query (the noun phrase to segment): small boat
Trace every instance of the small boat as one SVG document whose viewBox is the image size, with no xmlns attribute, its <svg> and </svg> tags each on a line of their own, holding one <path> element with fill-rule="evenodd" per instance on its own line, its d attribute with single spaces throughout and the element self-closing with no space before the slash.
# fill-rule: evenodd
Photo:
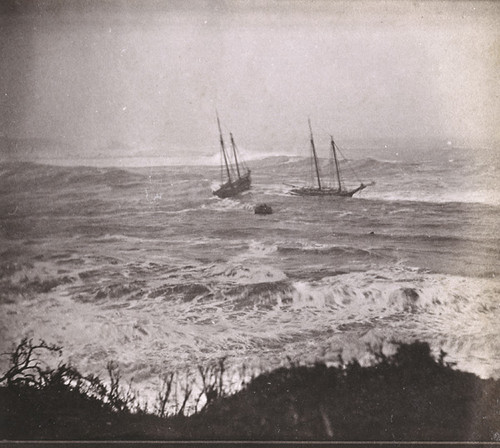
<svg viewBox="0 0 500 448">
<path fill-rule="evenodd" d="M 269 205 L 265 203 L 260 203 L 254 207 L 254 212 L 255 214 L 264 215 L 272 214 L 273 212 L 272 207 Z"/>
<path fill-rule="evenodd" d="M 336 175 L 332 175 L 333 179 L 333 183 L 336 183 L 336 186 L 326 186 L 322 184 L 317 155 L 310 121 L 309 119 L 310 138 L 311 148 L 316 174 L 317 186 L 305 186 L 301 187 L 295 186 L 290 190 L 291 195 L 310 196 L 330 196 L 351 197 L 356 193 L 366 188 L 368 185 L 362 183 L 356 188 L 350 189 L 346 189 L 342 182 L 337 154 L 338 148 L 334 141 L 333 137 L 331 135 L 331 145 L 335 167 Z"/>
<path fill-rule="evenodd" d="M 234 160 L 234 164 L 229 162 L 229 158 L 226 150 L 219 118 L 217 114 L 217 120 L 220 137 L 221 150 L 223 161 L 221 177 L 222 175 L 222 183 L 218 189 L 212 192 L 213 194 L 221 198 L 233 197 L 251 188 L 251 172 L 242 160 L 243 159 L 238 160 L 238 152 L 232 133 L 230 133 L 230 138 L 233 156 Z M 239 166 L 246 171 L 242 174 Z M 224 181 L 224 176 L 227 179 Z M 225 167 L 225 174 L 224 171 L 224 165 Z"/>
</svg>

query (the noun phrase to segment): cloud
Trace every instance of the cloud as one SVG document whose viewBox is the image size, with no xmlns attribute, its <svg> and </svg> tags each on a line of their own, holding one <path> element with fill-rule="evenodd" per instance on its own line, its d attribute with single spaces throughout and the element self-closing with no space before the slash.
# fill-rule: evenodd
<svg viewBox="0 0 500 448">
<path fill-rule="evenodd" d="M 0 132 L 11 137 L 39 137 L 67 141 L 85 151 L 94 152 L 114 141 L 125 156 L 149 148 L 169 157 L 214 154 L 218 144 L 215 109 L 219 110 L 225 124 L 249 150 L 258 153 L 281 153 L 297 149 L 307 137 L 307 116 L 319 130 L 347 139 L 410 137 L 498 140 L 499 107 L 495 80 L 498 69 L 499 5 L 493 2 L 337 2 L 315 1 L 246 2 L 74 1 L 63 2 L 49 0 L 37 2 L 6 2 L 0 12 L 3 21 L 0 78 Z"/>
</svg>

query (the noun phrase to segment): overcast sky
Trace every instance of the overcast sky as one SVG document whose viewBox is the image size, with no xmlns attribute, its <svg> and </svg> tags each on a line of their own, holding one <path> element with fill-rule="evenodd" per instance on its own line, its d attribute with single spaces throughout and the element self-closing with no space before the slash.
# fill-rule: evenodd
<svg viewBox="0 0 500 448">
<path fill-rule="evenodd" d="M 466 141 L 491 141 L 500 139 L 499 81 L 500 63 L 500 2 L 472 1 L 407 2 L 329 1 L 131 1 L 31 1 L 1 1 L 0 12 L 0 135 L 15 137 L 42 137 L 66 141 L 86 150 L 109 146 L 110 156 L 145 151 L 167 154 L 209 155 L 217 150 L 218 141 L 215 114 L 217 108 L 225 129 L 233 131 L 240 145 L 254 153 L 297 151 L 307 140 L 307 120 L 309 116 L 319 133 L 333 132 L 338 139 L 433 138 Z"/>
</svg>

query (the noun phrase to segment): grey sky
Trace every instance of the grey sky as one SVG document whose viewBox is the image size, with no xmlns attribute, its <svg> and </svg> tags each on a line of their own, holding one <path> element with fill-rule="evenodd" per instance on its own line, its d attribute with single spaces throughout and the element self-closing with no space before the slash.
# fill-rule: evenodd
<svg viewBox="0 0 500 448">
<path fill-rule="evenodd" d="M 241 146 L 252 152 L 296 152 L 307 138 L 307 116 L 319 131 L 334 132 L 338 139 L 433 138 L 473 141 L 499 141 L 500 6 L 498 2 L 450 1 L 431 2 L 253 1 L 44 1 L 36 3 L 27 0 L 2 3 L 0 21 L 0 134 L 12 137 L 42 137 L 62 140 L 90 150 L 109 146 L 110 156 L 139 152 L 208 155 L 217 149 L 216 107 L 227 129 L 233 130 Z"/>
</svg>

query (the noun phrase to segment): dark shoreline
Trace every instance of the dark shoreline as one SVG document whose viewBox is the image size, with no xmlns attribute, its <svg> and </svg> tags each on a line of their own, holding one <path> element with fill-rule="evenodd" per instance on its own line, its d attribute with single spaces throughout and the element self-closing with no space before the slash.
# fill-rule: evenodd
<svg viewBox="0 0 500 448">
<path fill-rule="evenodd" d="M 374 366 L 362 367 L 355 361 L 332 368 L 319 363 L 313 366 L 293 365 L 262 374 L 252 380 L 240 391 L 231 395 L 223 394 L 223 383 L 208 382 L 205 391 L 208 403 L 201 411 L 189 416 L 179 414 L 161 417 L 145 409 L 134 408 L 132 400 L 118 390 L 118 381 L 114 391 L 98 389 L 104 384 L 94 377 L 96 387 L 92 393 L 78 372 L 65 365 L 57 371 L 45 372 L 44 382 L 29 382 L 20 373 L 15 380 L 4 381 L 0 390 L 0 439 L 14 441 L 100 441 L 259 441 L 266 442 L 291 441 L 352 441 L 409 442 L 413 441 L 500 442 L 500 380 L 483 380 L 472 374 L 456 370 L 444 360 L 444 352 L 438 361 L 431 356 L 428 344 L 416 342 L 412 344 L 402 344 L 393 356 L 378 355 L 378 361 Z M 75 387 L 77 377 L 81 378 L 80 387 Z"/>
</svg>

